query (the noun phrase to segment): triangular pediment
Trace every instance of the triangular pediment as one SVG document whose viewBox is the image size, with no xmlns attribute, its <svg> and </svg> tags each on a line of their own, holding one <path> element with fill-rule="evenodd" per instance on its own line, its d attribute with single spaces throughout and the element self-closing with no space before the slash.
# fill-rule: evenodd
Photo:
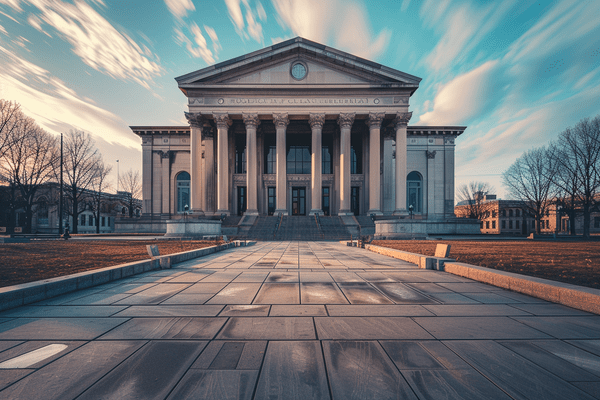
<svg viewBox="0 0 600 400">
<path fill-rule="evenodd" d="M 299 37 L 187 74 L 176 78 L 181 89 L 208 85 L 359 85 L 378 83 L 388 83 L 416 89 L 422 79 L 320 44 Z M 299 63 L 303 64 L 306 70 L 305 76 L 299 79 L 292 72 L 292 68 Z"/>
</svg>

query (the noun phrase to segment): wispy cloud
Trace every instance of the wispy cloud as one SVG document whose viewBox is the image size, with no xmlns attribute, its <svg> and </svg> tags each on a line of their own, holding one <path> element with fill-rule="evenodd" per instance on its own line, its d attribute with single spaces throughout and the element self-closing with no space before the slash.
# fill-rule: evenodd
<svg viewBox="0 0 600 400">
<path fill-rule="evenodd" d="M 169 10 L 175 17 L 180 18 L 187 16 L 188 11 L 195 11 L 195 6 L 191 0 L 164 0 Z"/>
<path fill-rule="evenodd" d="M 35 119 L 37 123 L 45 129 L 53 133 L 63 132 L 73 129 L 82 129 L 94 135 L 102 137 L 109 142 L 137 148 L 139 144 L 122 119 L 114 114 L 95 105 L 89 100 L 81 97 L 72 89 L 60 80 L 52 76 L 49 71 L 30 62 L 18 56 L 10 50 L 0 46 L 0 63 L 3 67 L 0 71 L 0 98 L 10 99 L 21 104 L 26 114 Z"/>
<path fill-rule="evenodd" d="M 356 55 L 367 58 L 375 58 L 387 48 L 391 37 L 391 31 L 385 27 L 377 36 L 373 34 L 368 21 L 368 13 L 363 3 L 358 1 L 350 1 L 332 0 L 328 1 L 316 0 L 272 0 L 279 17 L 280 23 L 283 27 L 290 30 L 296 35 L 322 43 L 327 43 L 331 39 L 337 47 Z"/>
<path fill-rule="evenodd" d="M 39 0 L 30 0 L 31 5 L 38 9 L 39 14 L 28 17 L 29 23 L 37 29 L 43 32 L 42 23 L 46 24 L 55 29 L 60 37 L 70 43 L 74 52 L 85 64 L 98 71 L 115 78 L 134 81 L 149 89 L 154 77 L 160 76 L 164 71 L 160 65 L 144 52 L 142 48 L 128 35 L 120 32 L 90 5 L 82 1 L 78 1 L 73 4 L 61 1 Z M 16 0 L 0 0 L 17 10 L 21 11 L 20 2 Z M 95 1 L 102 6 L 101 1 Z"/>
<path fill-rule="evenodd" d="M 260 21 L 266 21 L 267 17 L 266 13 L 262 4 L 258 0 L 253 10 L 249 0 L 224 0 L 229 13 L 230 18 L 233 23 L 237 33 L 244 39 L 252 38 L 259 43 L 263 43 L 263 38 L 262 25 Z M 242 12 L 242 5 L 244 9 Z"/>
<path fill-rule="evenodd" d="M 215 61 L 215 56 L 221 47 L 215 31 L 211 27 L 205 26 L 204 27 L 207 34 L 212 40 L 214 53 L 208 47 L 208 43 L 201 30 L 195 22 L 192 22 L 188 28 L 193 38 L 193 41 L 185 35 L 181 27 L 174 27 L 175 35 L 175 39 L 178 44 L 185 46 L 191 56 L 198 58 L 202 58 L 207 64 L 213 64 Z"/>
</svg>

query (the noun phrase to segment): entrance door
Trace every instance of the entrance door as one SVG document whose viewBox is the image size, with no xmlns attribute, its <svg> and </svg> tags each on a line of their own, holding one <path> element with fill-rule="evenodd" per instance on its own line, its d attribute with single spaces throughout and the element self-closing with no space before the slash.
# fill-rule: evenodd
<svg viewBox="0 0 600 400">
<path fill-rule="evenodd" d="M 292 187 L 292 215 L 306 215 L 306 209 L 305 205 L 306 197 L 306 187 Z"/>
<path fill-rule="evenodd" d="M 246 187 L 244 186 L 238 186 L 237 195 L 237 212 L 239 216 L 243 215 L 247 208 L 247 202 Z"/>
<path fill-rule="evenodd" d="M 329 216 L 330 214 L 330 195 L 329 190 L 331 189 L 327 186 L 323 186 L 325 187 L 322 187 L 322 209 L 325 216 Z"/>
<path fill-rule="evenodd" d="M 268 187 L 268 215 L 273 215 L 276 208 L 276 187 Z"/>
<path fill-rule="evenodd" d="M 360 214 L 359 191 L 359 187 L 351 187 L 351 210 L 355 216 Z"/>
</svg>

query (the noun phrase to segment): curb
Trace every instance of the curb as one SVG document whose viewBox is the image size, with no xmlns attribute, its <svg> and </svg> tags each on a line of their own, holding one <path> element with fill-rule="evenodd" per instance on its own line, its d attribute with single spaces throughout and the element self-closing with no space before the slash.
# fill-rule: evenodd
<svg viewBox="0 0 600 400">
<path fill-rule="evenodd" d="M 534 277 L 458 262 L 448 259 L 441 259 L 434 257 L 371 245 L 365 245 L 365 249 L 384 255 L 403 260 L 416 264 L 421 268 L 429 262 L 439 270 L 502 288 L 573 308 L 593 313 L 600 314 L 600 290 L 591 288 Z"/>
<path fill-rule="evenodd" d="M 54 278 L 0 288 L 0 311 L 2 311 L 54 297 L 79 290 L 96 286 L 145 272 L 162 269 L 167 269 L 176 264 L 192 259 L 204 256 L 235 247 L 254 245 L 257 242 L 245 241 L 234 241 L 229 243 L 157 257 L 150 259 L 137 261 Z"/>
</svg>

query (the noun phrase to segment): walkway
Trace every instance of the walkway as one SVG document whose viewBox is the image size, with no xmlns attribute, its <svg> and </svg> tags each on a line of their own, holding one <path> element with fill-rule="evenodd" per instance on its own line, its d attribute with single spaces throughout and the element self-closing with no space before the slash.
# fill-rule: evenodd
<svg viewBox="0 0 600 400">
<path fill-rule="evenodd" d="M 413 264 L 331 242 L 269 242 L 227 251 L 181 264 L 170 270 L 152 272 L 0 313 L 0 399 L 293 399 L 547 399 L 600 399 L 600 317 L 437 271 L 419 270 Z"/>
</svg>

